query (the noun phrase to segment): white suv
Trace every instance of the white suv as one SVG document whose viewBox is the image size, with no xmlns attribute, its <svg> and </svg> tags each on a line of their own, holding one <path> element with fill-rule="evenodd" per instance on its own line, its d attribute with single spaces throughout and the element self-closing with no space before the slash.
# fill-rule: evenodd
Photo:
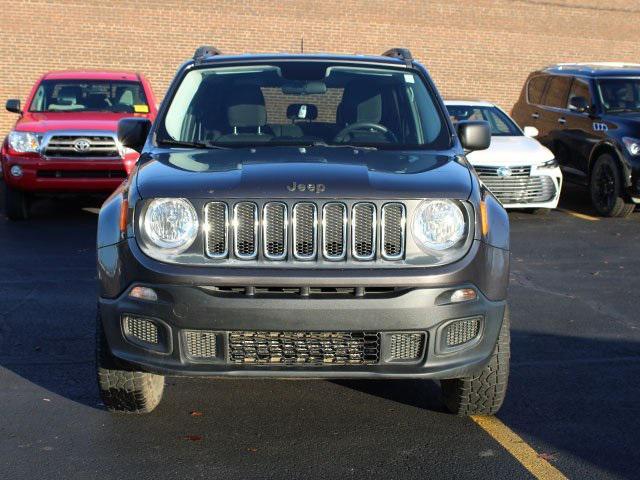
<svg viewBox="0 0 640 480">
<path fill-rule="evenodd" d="M 445 101 L 453 123 L 465 120 L 483 120 L 489 123 L 492 133 L 491 145 L 488 150 L 476 151 L 468 154 L 467 158 L 474 167 L 480 179 L 502 203 L 505 208 L 532 209 L 536 213 L 546 213 L 551 209 L 556 208 L 559 200 L 563 177 L 553 153 L 534 139 L 538 132 L 534 127 L 526 127 L 522 131 L 517 125 L 505 112 L 495 105 L 487 102 L 471 101 Z"/>
</svg>

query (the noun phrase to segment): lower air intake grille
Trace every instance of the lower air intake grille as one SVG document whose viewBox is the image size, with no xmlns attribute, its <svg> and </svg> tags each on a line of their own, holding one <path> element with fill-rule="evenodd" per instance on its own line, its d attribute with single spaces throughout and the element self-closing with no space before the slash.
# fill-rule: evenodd
<svg viewBox="0 0 640 480">
<path fill-rule="evenodd" d="M 356 365 L 371 365 L 379 362 L 380 342 L 380 334 L 375 332 L 325 332 L 277 331 L 273 332 L 241 331 L 229 332 L 229 361 L 238 364 L 246 364 L 276 366 L 298 365 L 311 366 Z"/>
<path fill-rule="evenodd" d="M 211 331 L 191 330 L 186 330 L 184 333 L 185 342 L 187 350 L 187 355 L 191 358 L 198 360 L 215 359 L 217 351 L 216 340 L 216 333 Z"/>
<path fill-rule="evenodd" d="M 424 333 L 398 333 L 391 335 L 390 352 L 390 360 L 395 361 L 402 361 L 417 360 L 422 356 L 424 341 Z"/>
<path fill-rule="evenodd" d="M 137 342 L 141 342 L 156 345 L 159 343 L 158 327 L 153 322 L 147 319 L 133 316 L 124 316 L 122 320 L 124 333 L 128 338 Z"/>
<path fill-rule="evenodd" d="M 478 336 L 480 329 L 480 318 L 471 318 L 455 321 L 446 326 L 444 336 L 447 347 L 454 347 L 469 342 Z"/>
</svg>

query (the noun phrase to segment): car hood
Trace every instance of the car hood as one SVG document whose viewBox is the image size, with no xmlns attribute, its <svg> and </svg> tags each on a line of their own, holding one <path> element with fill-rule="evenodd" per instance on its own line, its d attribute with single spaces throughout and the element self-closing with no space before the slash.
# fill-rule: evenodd
<svg viewBox="0 0 640 480">
<path fill-rule="evenodd" d="M 454 160 L 453 156 L 432 152 L 368 151 L 345 148 L 317 147 L 308 148 L 288 147 L 258 147 L 254 149 L 156 151 L 142 156 L 136 179 L 139 192 L 143 198 L 170 196 L 196 198 L 379 198 L 414 198 L 431 197 L 468 199 L 472 186 L 469 168 Z"/>
<path fill-rule="evenodd" d="M 476 166 L 522 166 L 539 164 L 554 158 L 553 153 L 534 139 L 526 136 L 492 136 L 490 147 L 486 150 L 470 152 L 467 156 L 469 162 Z"/>
<path fill-rule="evenodd" d="M 80 130 L 84 131 L 95 130 L 116 132 L 119 119 L 135 116 L 147 117 L 144 115 L 135 115 L 128 113 L 95 112 L 27 112 L 17 121 L 15 129 L 19 131 L 25 131 L 37 133 L 45 133 L 51 131 L 59 131 Z"/>
</svg>

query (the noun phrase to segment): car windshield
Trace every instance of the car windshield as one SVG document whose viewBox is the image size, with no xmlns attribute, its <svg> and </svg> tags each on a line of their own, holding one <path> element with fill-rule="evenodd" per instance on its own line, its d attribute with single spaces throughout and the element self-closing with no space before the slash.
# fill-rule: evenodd
<svg viewBox="0 0 640 480">
<path fill-rule="evenodd" d="M 597 82 L 601 102 L 606 112 L 636 112 L 640 111 L 640 78 L 618 78 L 614 79 L 602 79 Z"/>
<path fill-rule="evenodd" d="M 159 123 L 157 143 L 202 147 L 238 147 L 293 145 L 351 146 L 392 149 L 422 148 L 437 149 L 449 148 L 450 140 L 447 124 L 431 90 L 416 72 L 404 69 L 361 66 L 312 61 L 291 61 L 264 65 L 198 68 L 186 74 L 172 99 L 164 120 Z"/>
<path fill-rule="evenodd" d="M 39 85 L 30 106 L 30 112 L 110 112 L 133 113 L 148 113 L 149 109 L 143 87 L 140 82 L 124 81 L 72 80 L 44 80 Z"/>
<path fill-rule="evenodd" d="M 488 122 L 490 126 L 492 136 L 523 136 L 522 132 L 510 118 L 506 114 L 496 107 L 481 106 L 463 105 L 447 105 L 450 117 L 454 124 L 460 121 L 473 120 L 483 120 Z"/>
</svg>

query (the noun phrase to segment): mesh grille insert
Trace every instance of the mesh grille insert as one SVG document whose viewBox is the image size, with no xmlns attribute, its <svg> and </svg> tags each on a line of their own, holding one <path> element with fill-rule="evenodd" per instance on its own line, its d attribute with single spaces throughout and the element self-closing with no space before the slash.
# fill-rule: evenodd
<svg viewBox="0 0 640 480">
<path fill-rule="evenodd" d="M 147 319 L 133 316 L 124 316 L 122 320 L 124 334 L 131 339 L 141 342 L 157 345 L 159 344 L 158 328 L 153 322 Z"/>
<path fill-rule="evenodd" d="M 352 217 L 353 256 L 359 260 L 371 260 L 375 255 L 376 231 L 376 214 L 375 205 L 367 203 L 359 203 L 353 206 Z"/>
<path fill-rule="evenodd" d="M 382 246 L 384 259 L 397 259 L 402 257 L 404 252 L 404 242 L 405 212 L 404 205 L 397 203 L 387 204 L 382 207 Z"/>
<path fill-rule="evenodd" d="M 248 202 L 241 202 L 236 204 L 234 208 L 235 224 L 235 228 L 234 233 L 235 237 L 235 254 L 238 258 L 245 259 L 252 259 L 256 257 L 257 253 L 257 230 L 258 226 L 257 209 L 256 203 Z"/>
<path fill-rule="evenodd" d="M 323 254 L 326 259 L 339 260 L 344 258 L 346 254 L 346 228 L 347 224 L 346 217 L 346 209 L 345 205 L 338 203 L 328 203 L 323 208 Z"/>
<path fill-rule="evenodd" d="M 226 204 L 219 202 L 213 202 L 206 205 L 205 215 L 206 217 L 206 247 L 207 255 L 214 258 L 219 258 L 226 257 L 228 253 L 227 241 L 228 219 L 228 210 Z"/>
<path fill-rule="evenodd" d="M 425 335 L 422 333 L 399 333 L 391 335 L 390 350 L 390 360 L 418 360 L 422 355 Z"/>
<path fill-rule="evenodd" d="M 273 260 L 283 259 L 286 257 L 287 233 L 287 210 L 285 204 L 281 203 L 272 202 L 265 204 L 263 214 L 264 253 L 267 258 Z"/>
<path fill-rule="evenodd" d="M 472 340 L 478 336 L 480 329 L 480 318 L 469 318 L 471 319 L 466 319 L 455 321 L 446 326 L 444 335 L 447 347 L 453 347 L 463 344 Z"/>
<path fill-rule="evenodd" d="M 189 330 L 184 331 L 184 336 L 187 349 L 187 355 L 194 359 L 211 359 L 215 358 L 217 353 L 216 338 L 216 333 L 211 331 Z"/>
<path fill-rule="evenodd" d="M 293 240 L 294 254 L 298 259 L 307 260 L 315 258 L 316 252 L 316 208 L 315 204 L 309 203 L 297 203 L 293 209 Z"/>
<path fill-rule="evenodd" d="M 378 363 L 380 347 L 380 334 L 375 332 L 320 332 L 298 331 L 237 331 L 229 333 L 229 361 L 238 364 L 246 364 L 270 366 L 291 366 L 295 365 L 312 366 L 352 365 L 369 365 Z"/>
</svg>

